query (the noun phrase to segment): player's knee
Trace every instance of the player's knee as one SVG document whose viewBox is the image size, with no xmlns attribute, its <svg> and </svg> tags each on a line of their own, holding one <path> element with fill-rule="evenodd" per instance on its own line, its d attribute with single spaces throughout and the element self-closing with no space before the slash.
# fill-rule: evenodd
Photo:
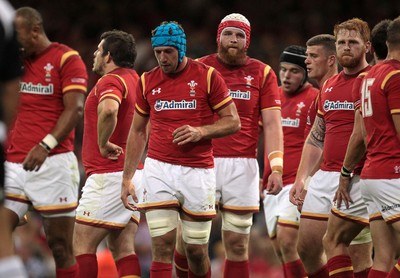
<svg viewBox="0 0 400 278">
<path fill-rule="evenodd" d="M 212 224 L 211 220 L 207 221 L 203 221 L 199 222 L 182 220 L 181 222 L 182 224 L 182 238 L 185 243 L 188 244 L 203 245 L 208 243 L 211 230 L 211 224 Z"/>
<path fill-rule="evenodd" d="M 244 214 L 242 215 L 236 214 L 229 212 L 224 211 L 221 215 L 222 215 L 222 230 L 235 232 L 236 233 L 245 234 L 249 234 L 252 224 L 252 213 Z"/>
<path fill-rule="evenodd" d="M 174 210 L 151 210 L 153 211 L 146 212 L 146 217 L 149 230 L 151 237 L 155 237 L 162 236 L 173 230 L 177 228 L 178 218 L 178 212 Z"/>
</svg>

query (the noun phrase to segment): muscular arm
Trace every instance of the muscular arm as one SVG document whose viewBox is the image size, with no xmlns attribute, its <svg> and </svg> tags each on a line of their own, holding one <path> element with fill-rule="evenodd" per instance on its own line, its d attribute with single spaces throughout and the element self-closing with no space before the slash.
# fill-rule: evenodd
<svg viewBox="0 0 400 278">
<path fill-rule="evenodd" d="M 56 125 L 50 133 L 54 136 L 59 143 L 63 141 L 76 126 L 82 118 L 85 99 L 85 95 L 82 93 L 75 92 L 66 93 L 63 97 L 64 109 L 57 122 Z"/>
<path fill-rule="evenodd" d="M 123 148 L 109 141 L 109 140 L 113 133 L 117 124 L 117 119 L 119 107 L 119 103 L 113 99 L 107 98 L 98 103 L 98 120 L 97 124 L 98 140 L 99 151 L 103 157 L 113 160 L 117 160 L 119 156 L 123 153 Z"/>
<path fill-rule="evenodd" d="M 366 147 L 364 143 L 363 130 L 362 125 L 363 127 L 363 121 L 361 113 L 358 109 L 355 112 L 355 118 L 354 123 L 353 130 L 348 143 L 346 154 L 344 159 L 343 164 L 347 169 L 352 171 L 362 158 L 365 155 Z"/>
<path fill-rule="evenodd" d="M 262 117 L 264 136 L 263 140 L 264 140 L 265 151 L 267 155 L 273 152 L 279 151 L 283 153 L 283 132 L 281 124 L 281 110 L 262 110 Z M 272 171 L 268 178 L 266 189 L 269 194 L 275 194 L 279 193 L 282 188 L 282 173 Z"/>
<path fill-rule="evenodd" d="M 365 154 L 366 148 L 364 141 L 363 130 L 363 121 L 361 113 L 358 108 L 355 112 L 355 116 L 353 130 L 349 140 L 344 160 L 343 165 L 347 170 L 352 171 Z M 343 201 L 348 209 L 349 204 L 352 200 L 349 194 L 351 175 L 345 176 L 341 175 L 339 179 L 339 185 L 333 200 L 336 204 L 339 209 L 341 205 Z"/>
<path fill-rule="evenodd" d="M 315 168 L 319 166 L 322 157 L 326 127 L 325 126 L 325 122 L 323 118 L 316 116 L 313 126 L 309 134 L 303 147 L 302 154 L 297 173 L 295 182 L 290 192 L 290 200 L 293 204 L 298 205 L 297 201 L 300 197 L 304 189 L 304 184 L 307 178 L 313 173 Z"/>
<path fill-rule="evenodd" d="M 121 194 L 121 198 L 126 208 L 135 210 L 135 207 L 128 203 L 128 197 L 130 194 L 135 202 L 138 202 L 135 192 L 135 188 L 132 182 L 132 179 L 143 154 L 147 142 L 148 134 L 147 129 L 149 118 L 143 117 L 135 112 L 127 141 L 126 152 L 123 174 L 122 187 Z"/>
<path fill-rule="evenodd" d="M 400 114 L 392 114 L 392 118 L 394 123 L 397 134 L 397 135 L 400 141 Z"/>
<path fill-rule="evenodd" d="M 81 119 L 83 114 L 83 110 L 85 98 L 84 94 L 76 92 L 67 93 L 63 96 L 64 110 L 61 114 L 56 124 L 56 125 L 50 133 L 56 139 L 58 143 L 62 142 L 68 135 L 76 126 Z M 33 147 L 27 155 L 23 163 L 24 169 L 28 171 L 38 171 L 44 162 L 48 155 L 48 151 L 38 144 Z"/>
<path fill-rule="evenodd" d="M 232 134 L 240 130 L 240 120 L 234 103 L 232 103 L 217 112 L 219 119 L 211 125 L 207 125 L 198 127 L 193 127 L 189 125 L 185 125 L 178 128 L 172 133 L 174 138 L 173 142 L 179 145 L 183 145 L 190 142 L 196 142 L 202 139 L 206 139 L 222 137 Z"/>
<path fill-rule="evenodd" d="M 114 131 L 117 124 L 117 118 L 118 114 L 119 104 L 116 100 L 108 98 L 109 99 L 105 99 L 99 103 L 97 111 L 98 115 L 97 129 L 98 133 L 98 143 L 99 147 L 104 147 L 109 140 Z"/>
</svg>

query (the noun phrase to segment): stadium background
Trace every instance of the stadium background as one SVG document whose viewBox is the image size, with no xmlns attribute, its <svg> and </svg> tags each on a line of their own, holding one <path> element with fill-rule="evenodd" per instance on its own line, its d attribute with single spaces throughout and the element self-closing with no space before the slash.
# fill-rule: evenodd
<svg viewBox="0 0 400 278">
<path fill-rule="evenodd" d="M 120 29 L 130 33 L 136 38 L 138 55 L 135 67 L 139 74 L 154 67 L 156 63 L 151 47 L 150 40 L 151 30 L 164 20 L 176 20 L 184 27 L 187 38 L 187 57 L 196 58 L 216 51 L 216 33 L 219 22 L 226 15 L 233 12 L 240 12 L 250 20 L 252 29 L 249 55 L 271 65 L 277 73 L 279 68 L 279 55 L 286 46 L 293 44 L 305 45 L 308 38 L 320 33 L 332 33 L 335 24 L 353 17 L 359 17 L 368 22 L 371 28 L 382 19 L 392 19 L 400 15 L 400 0 L 354 0 L 350 1 L 340 0 L 329 1 L 313 0 L 273 0 L 269 1 L 255 0 L 226 0 L 222 1 L 208 0 L 113 0 L 86 0 L 82 1 L 66 0 L 9 0 L 14 7 L 30 6 L 39 10 L 43 16 L 45 29 L 50 40 L 64 43 L 79 51 L 88 69 L 90 90 L 98 78 L 91 70 L 93 61 L 93 52 L 96 50 L 100 34 L 111 29 Z M 16 248 L 27 266 L 31 277 L 52 277 L 53 265 L 49 251 L 44 242 L 40 219 L 33 213 L 28 224 L 19 228 L 16 233 Z M 252 232 L 250 258 L 252 262 L 252 277 L 283 277 L 271 248 L 270 242 L 266 236 L 265 224 L 262 212 L 255 217 L 255 225 Z M 137 236 L 137 250 L 142 266 L 143 277 L 147 277 L 150 260 L 150 247 L 145 222 L 143 222 Z M 213 277 L 219 277 L 222 251 L 219 231 L 220 219 L 216 219 L 210 241 L 210 252 L 215 268 Z M 76 153 L 80 159 L 82 125 L 77 130 L 77 139 Z M 107 264 L 103 263 L 100 277 L 112 277 L 106 272 Z M 100 256 L 109 262 L 109 254 L 103 251 Z"/>
</svg>

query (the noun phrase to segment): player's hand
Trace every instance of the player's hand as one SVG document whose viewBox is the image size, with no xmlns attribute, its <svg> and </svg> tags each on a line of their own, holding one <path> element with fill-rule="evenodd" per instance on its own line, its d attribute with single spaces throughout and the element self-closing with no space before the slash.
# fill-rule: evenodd
<svg viewBox="0 0 400 278">
<path fill-rule="evenodd" d="M 117 160 L 122 153 L 123 155 L 123 149 L 119 146 L 108 141 L 105 146 L 101 147 L 100 145 L 99 148 L 100 152 L 103 157 L 112 160 Z"/>
<path fill-rule="evenodd" d="M 23 169 L 27 171 L 38 171 L 48 156 L 49 152 L 41 146 L 38 144 L 33 147 L 29 152 L 24 160 L 22 164 L 23 165 Z"/>
<path fill-rule="evenodd" d="M 265 189 L 266 189 L 267 194 L 272 195 L 277 195 L 282 189 L 283 184 L 282 179 L 282 174 L 277 172 L 272 172 L 268 178 L 268 181 Z"/>
<path fill-rule="evenodd" d="M 339 209 L 343 201 L 345 205 L 348 210 L 350 203 L 354 203 L 353 202 L 349 194 L 351 187 L 351 177 L 346 177 L 340 176 L 339 181 L 339 185 L 334 197 L 333 201 L 336 202 L 336 207 Z"/>
<path fill-rule="evenodd" d="M 289 192 L 289 199 L 291 203 L 297 206 L 302 206 L 304 200 L 305 192 L 302 191 L 306 191 L 304 189 L 304 182 L 302 181 L 296 181 L 293 185 Z"/>
<path fill-rule="evenodd" d="M 298 201 L 297 202 L 297 209 L 301 214 L 303 204 L 304 202 L 305 197 L 307 193 L 307 190 L 304 189 L 301 193 Z"/>
<path fill-rule="evenodd" d="M 201 127 L 193 127 L 189 125 L 185 125 L 178 128 L 172 133 L 173 139 L 173 143 L 177 144 L 178 145 L 182 145 L 186 144 L 190 142 L 197 142 L 203 138 L 203 133 Z"/>
<path fill-rule="evenodd" d="M 135 204 L 129 203 L 129 196 L 132 196 L 133 201 L 136 203 L 138 203 L 138 199 L 136 194 L 135 191 L 135 187 L 132 181 L 127 179 L 123 179 L 122 181 L 121 194 L 121 199 L 123 203 L 126 208 L 133 211 L 137 211 L 138 209 Z"/>
</svg>

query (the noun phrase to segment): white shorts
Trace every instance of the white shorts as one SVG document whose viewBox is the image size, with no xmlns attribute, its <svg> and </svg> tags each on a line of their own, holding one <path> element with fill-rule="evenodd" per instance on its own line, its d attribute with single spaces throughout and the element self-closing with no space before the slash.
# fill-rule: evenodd
<svg viewBox="0 0 400 278">
<path fill-rule="evenodd" d="M 252 158 L 214 158 L 215 165 L 216 181 L 216 200 L 221 209 L 234 212 L 242 212 L 244 213 L 259 212 L 259 168 L 257 160 Z"/>
<path fill-rule="evenodd" d="M 43 164 L 39 171 L 25 171 L 21 163 L 17 163 L 5 162 L 6 177 L 5 181 L 6 197 L 5 206 L 14 212 L 22 219 L 30 205 L 44 216 L 49 217 L 69 216 L 74 217 L 76 208 L 78 203 L 78 194 L 80 178 L 77 159 L 73 152 L 58 154 L 48 157 Z"/>
<path fill-rule="evenodd" d="M 370 210 L 370 217 L 373 217 L 380 213 L 385 221 L 390 224 L 396 222 L 400 220 L 400 179 L 361 179 L 361 191 L 368 208 L 373 210 Z M 379 212 L 373 212 L 374 207 L 379 209 Z"/>
<path fill-rule="evenodd" d="M 318 170 L 311 179 L 304 202 L 301 215 L 302 218 L 307 218 L 319 220 L 327 220 L 331 212 L 335 214 L 336 216 L 365 225 L 368 225 L 368 212 L 365 204 L 361 196 L 359 176 L 354 176 L 352 179 L 352 184 L 350 192 L 350 196 L 353 201 L 348 209 L 346 208 L 344 204 L 338 209 L 333 205 L 333 199 L 338 187 L 340 172 L 333 172 Z"/>
<path fill-rule="evenodd" d="M 289 192 L 293 185 L 291 184 L 283 187 L 283 189 L 276 195 L 268 195 L 265 189 L 264 194 L 265 197 L 263 201 L 264 207 L 264 212 L 266 224 L 268 232 L 270 238 L 275 238 L 277 231 L 277 225 L 292 227 L 297 229 L 299 225 L 300 214 L 296 206 L 291 203 L 289 199 Z"/>
<path fill-rule="evenodd" d="M 171 164 L 163 162 L 147 157 L 145 163 L 143 174 L 143 197 L 139 201 L 138 207 L 145 210 L 150 209 L 173 208 L 182 209 L 184 213 L 193 218 L 207 220 L 215 217 L 216 213 L 215 208 L 215 173 L 213 168 L 195 168 Z"/>
<path fill-rule="evenodd" d="M 82 224 L 110 229 L 123 229 L 129 222 L 131 220 L 138 224 L 140 220 L 140 212 L 137 211 L 133 212 L 125 208 L 121 200 L 121 193 L 122 171 L 118 172 L 95 174 L 89 176 L 82 190 L 82 195 L 79 201 L 79 205 L 76 211 L 76 222 Z M 133 178 L 133 182 L 135 186 L 137 197 L 140 198 L 143 191 L 142 184 L 142 170 L 137 170 Z M 130 195 L 129 202 L 134 203 Z"/>
</svg>

